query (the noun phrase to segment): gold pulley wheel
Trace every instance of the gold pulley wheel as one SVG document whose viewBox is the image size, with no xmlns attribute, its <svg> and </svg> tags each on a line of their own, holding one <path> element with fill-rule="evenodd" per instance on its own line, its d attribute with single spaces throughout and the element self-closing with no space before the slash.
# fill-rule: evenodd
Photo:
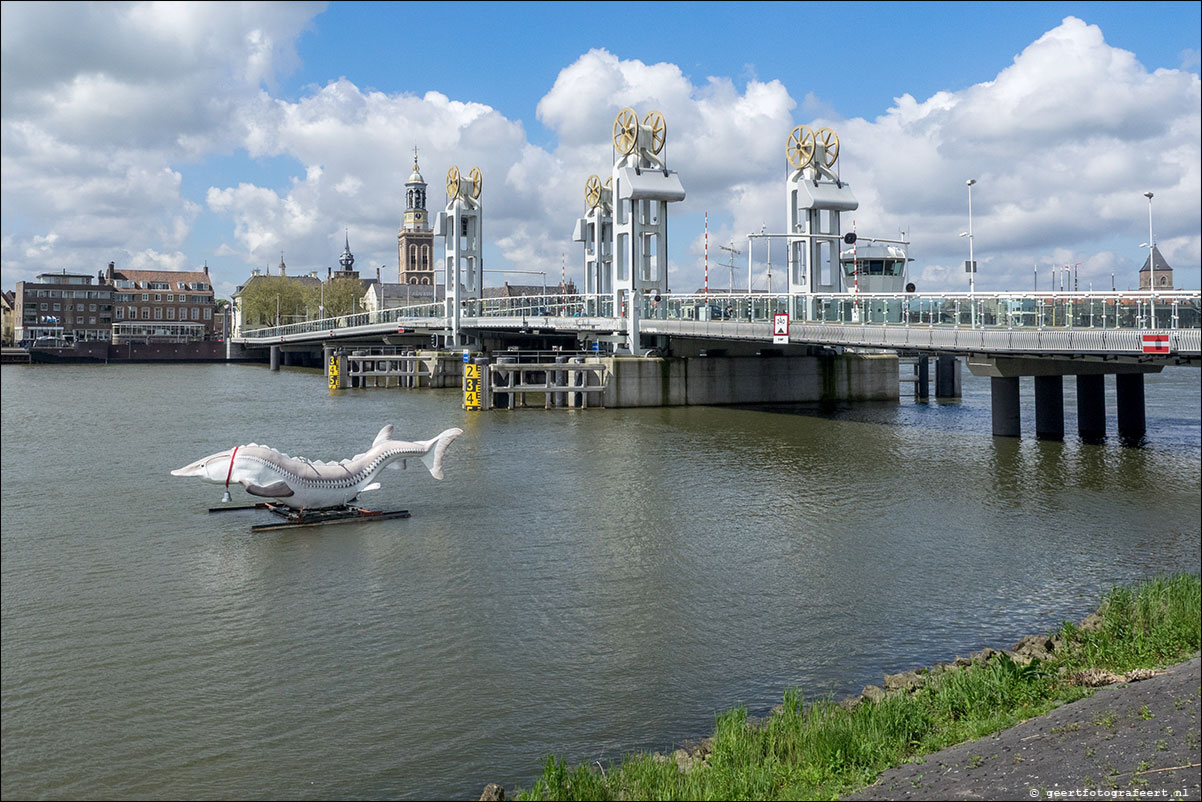
<svg viewBox="0 0 1202 802">
<path fill-rule="evenodd" d="M 459 197 L 461 178 L 457 166 L 452 165 L 448 171 L 446 181 L 446 188 L 448 197 L 452 199 Z"/>
<path fill-rule="evenodd" d="M 653 153 L 658 155 L 665 145 L 666 139 L 666 123 L 662 114 L 658 111 L 652 111 L 646 115 L 643 121 L 643 125 L 651 127 L 652 139 L 652 144 L 651 149 Z"/>
<path fill-rule="evenodd" d="M 601 182 L 598 176 L 594 174 L 587 178 L 585 188 L 585 196 L 586 204 L 589 209 L 595 208 L 600 204 L 602 188 Z"/>
<path fill-rule="evenodd" d="M 471 195 L 474 200 L 479 200 L 482 190 L 482 173 L 478 167 L 473 167 L 469 173 L 469 178 L 472 182 L 472 186 Z"/>
<path fill-rule="evenodd" d="M 830 128 L 823 127 L 816 132 L 814 136 L 816 141 L 824 146 L 825 150 L 825 166 L 829 168 L 834 164 L 838 157 L 839 153 L 839 139 L 836 133 Z"/>
<path fill-rule="evenodd" d="M 812 129 L 805 125 L 799 125 L 793 129 L 787 141 L 786 154 L 789 164 L 796 169 L 802 169 L 811 163 L 815 148 L 815 138 Z"/>
<path fill-rule="evenodd" d="M 618 153 L 622 155 L 629 155 L 634 149 L 637 142 L 638 124 L 638 118 L 636 112 L 628 107 L 624 107 L 618 114 L 613 125 L 613 144 Z"/>
</svg>

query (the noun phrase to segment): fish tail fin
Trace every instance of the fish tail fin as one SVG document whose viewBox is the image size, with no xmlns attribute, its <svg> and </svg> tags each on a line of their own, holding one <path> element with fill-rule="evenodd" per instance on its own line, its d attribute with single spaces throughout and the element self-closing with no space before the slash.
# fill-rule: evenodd
<svg viewBox="0 0 1202 802">
<path fill-rule="evenodd" d="M 445 452 L 452 441 L 464 432 L 458 428 L 451 428 L 444 431 L 434 438 L 424 443 L 427 450 L 421 458 L 433 477 L 437 479 L 443 479 L 442 466 L 442 460 Z"/>
</svg>

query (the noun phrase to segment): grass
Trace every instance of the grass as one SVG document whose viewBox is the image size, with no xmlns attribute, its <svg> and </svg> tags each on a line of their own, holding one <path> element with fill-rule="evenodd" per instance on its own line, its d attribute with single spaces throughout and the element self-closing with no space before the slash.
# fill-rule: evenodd
<svg viewBox="0 0 1202 802">
<path fill-rule="evenodd" d="M 827 699 L 806 703 L 800 690 L 787 690 L 781 708 L 761 724 L 749 724 L 746 709 L 738 708 L 718 715 L 708 758 L 683 771 L 672 758 L 634 753 L 605 768 L 598 764 L 570 767 L 562 757 L 548 756 L 543 774 L 530 789 L 518 791 L 518 799 L 591 800 L 630 799 L 832 799 L 872 783 L 881 771 L 957 743 L 977 739 L 1090 693 L 1067 680 L 1076 670 L 1097 669 L 1119 672 L 1174 663 L 1197 651 L 1202 641 L 1202 584 L 1198 576 L 1181 574 L 1111 591 L 1100 607 L 1101 626 L 1088 631 L 1067 622 L 1057 632 L 1064 641 L 1052 658 L 1022 665 L 1005 655 L 958 670 L 928 673 L 925 686 L 911 694 L 893 694 L 878 702 L 846 707 Z"/>
</svg>

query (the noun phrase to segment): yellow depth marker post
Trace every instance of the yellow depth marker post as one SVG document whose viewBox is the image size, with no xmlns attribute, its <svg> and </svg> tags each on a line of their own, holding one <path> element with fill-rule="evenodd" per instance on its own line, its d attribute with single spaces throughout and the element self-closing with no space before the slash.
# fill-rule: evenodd
<svg viewBox="0 0 1202 802">
<path fill-rule="evenodd" d="M 329 389 L 334 390 L 340 388 L 340 379 L 338 363 L 338 356 L 333 353 L 330 357 L 328 375 Z"/>
<path fill-rule="evenodd" d="M 463 381 L 463 391 L 464 395 L 463 406 L 464 410 L 481 410 L 481 365 L 468 362 L 464 364 Z"/>
</svg>

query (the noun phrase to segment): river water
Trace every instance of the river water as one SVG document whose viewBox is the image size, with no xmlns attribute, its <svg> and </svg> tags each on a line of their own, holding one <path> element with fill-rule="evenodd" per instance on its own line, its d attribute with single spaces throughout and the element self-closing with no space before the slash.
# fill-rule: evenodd
<svg viewBox="0 0 1202 802">
<path fill-rule="evenodd" d="M 1090 612 L 1109 586 L 1173 570 L 1198 570 L 1202 508 L 1199 371 L 1180 368 L 1147 379 L 1149 437 L 1143 448 L 1080 444 L 1071 407 L 1064 444 L 991 437 L 987 381 L 965 375 L 963 401 L 781 411 L 722 408 L 463 412 L 456 391 L 327 391 L 318 372 L 239 365 L 125 366 L 4 366 L 2 376 L 2 789 L 4 798 L 251 799 L 476 798 L 485 782 L 530 786 L 548 752 L 576 761 L 609 760 L 635 749 L 665 750 L 711 731 L 714 713 L 741 704 L 762 715 L 793 685 L 810 696 L 851 694 L 893 672 L 1012 642 Z M 419 466 L 382 474 L 383 490 L 362 497 L 370 506 L 409 508 L 412 519 L 251 535 L 266 513 L 207 514 L 222 488 L 168 472 L 210 453 L 252 440 L 312 458 L 339 459 L 364 450 L 386 422 L 404 439 L 425 439 L 452 425 L 466 432 L 449 450 L 441 483 Z M 1026 379 L 1024 426 L 1032 429 L 1031 386 Z"/>
</svg>

